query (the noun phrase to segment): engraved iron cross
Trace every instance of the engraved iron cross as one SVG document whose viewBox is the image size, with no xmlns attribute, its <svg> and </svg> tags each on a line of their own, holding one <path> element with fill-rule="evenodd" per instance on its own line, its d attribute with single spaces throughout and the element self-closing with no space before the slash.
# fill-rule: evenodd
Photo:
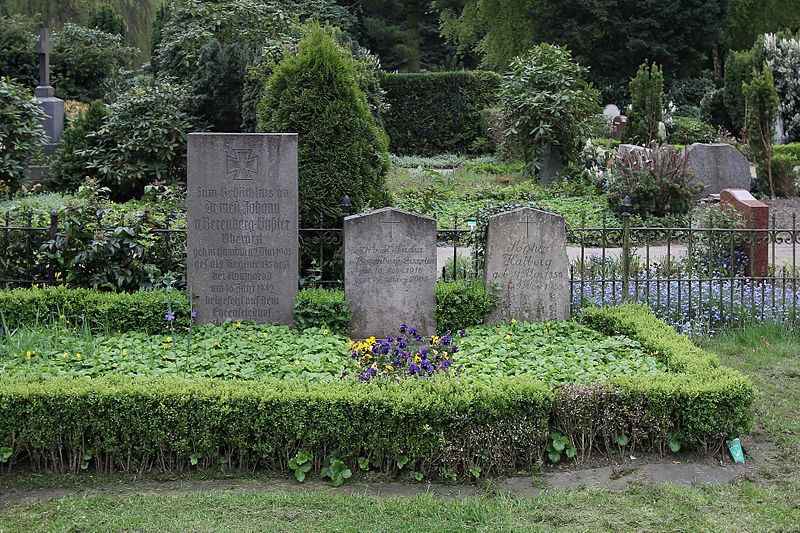
<svg viewBox="0 0 800 533">
<path fill-rule="evenodd" d="M 233 149 L 227 155 L 227 174 L 234 180 L 252 180 L 258 171 L 258 156 L 252 155 L 252 149 Z"/>
</svg>

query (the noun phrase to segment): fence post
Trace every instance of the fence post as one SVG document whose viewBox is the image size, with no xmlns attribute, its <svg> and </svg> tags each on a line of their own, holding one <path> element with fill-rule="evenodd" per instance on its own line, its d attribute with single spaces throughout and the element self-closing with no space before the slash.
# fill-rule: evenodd
<svg viewBox="0 0 800 533">
<path fill-rule="evenodd" d="M 628 302 L 629 296 L 630 257 L 630 219 L 632 204 L 630 199 L 627 195 L 623 201 L 622 206 L 623 234 L 622 265 L 622 303 Z"/>
<path fill-rule="evenodd" d="M 50 213 L 49 239 L 53 244 L 52 253 L 56 254 L 56 241 L 58 226 L 58 213 L 54 211 Z M 48 262 L 48 284 L 53 285 L 55 284 L 55 277 L 54 266 L 55 258 L 51 258 Z"/>
</svg>

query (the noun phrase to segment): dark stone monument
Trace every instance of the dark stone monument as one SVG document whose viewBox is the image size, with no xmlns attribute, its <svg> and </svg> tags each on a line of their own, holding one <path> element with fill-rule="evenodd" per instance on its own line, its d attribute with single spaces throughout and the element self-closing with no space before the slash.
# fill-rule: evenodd
<svg viewBox="0 0 800 533">
<path fill-rule="evenodd" d="M 623 132 L 624 132 L 627 126 L 627 117 L 623 115 L 618 115 L 612 119 L 612 138 L 615 140 L 621 140 Z"/>
<path fill-rule="evenodd" d="M 484 279 L 488 290 L 492 290 L 492 284 L 500 284 L 500 306 L 487 316 L 488 323 L 509 322 L 513 319 L 537 322 L 570 319 L 569 263 L 566 248 L 566 225 L 563 217 L 528 207 L 522 207 L 494 215 L 489 218 L 485 256 Z"/>
<path fill-rule="evenodd" d="M 433 218 L 391 208 L 384 208 L 372 212 L 346 217 L 344 223 L 345 263 L 345 291 L 353 317 L 354 338 L 383 337 L 396 334 L 402 322 L 415 328 L 422 334 L 429 335 L 435 332 L 433 313 L 435 305 L 434 291 L 437 279 L 436 224 Z"/>
<path fill-rule="evenodd" d="M 40 84 L 35 89 L 35 99 L 47 116 L 41 124 L 48 138 L 48 143 L 43 148 L 44 155 L 49 158 L 54 154 L 59 145 L 59 140 L 64 128 L 64 101 L 54 96 L 54 88 L 50 86 L 49 75 L 49 56 L 52 52 L 52 44 L 48 37 L 48 28 L 40 28 L 40 38 L 36 44 L 36 50 L 39 56 L 40 64 Z"/>
<path fill-rule="evenodd" d="M 190 289 L 196 296 L 197 322 L 220 324 L 227 319 L 253 320 L 260 323 L 279 323 L 292 326 L 294 301 L 298 290 L 298 193 L 297 134 L 259 134 L 191 133 L 188 137 L 187 166 L 187 281 Z"/>
</svg>

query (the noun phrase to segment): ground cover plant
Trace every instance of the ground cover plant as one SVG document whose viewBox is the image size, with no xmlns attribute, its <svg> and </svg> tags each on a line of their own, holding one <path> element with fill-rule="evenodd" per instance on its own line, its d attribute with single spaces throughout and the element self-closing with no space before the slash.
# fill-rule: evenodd
<svg viewBox="0 0 800 533">
<path fill-rule="evenodd" d="M 94 333 L 89 329 L 61 324 L 4 331 L 0 392 L 6 415 L 0 425 L 0 446 L 10 466 L 24 460 L 35 468 L 77 472 L 93 464 L 98 471 L 175 470 L 188 466 L 284 470 L 303 449 L 314 458 L 313 474 L 331 473 L 336 483 L 348 468 L 373 468 L 394 476 L 407 465 L 414 479 L 496 475 L 535 467 L 545 455 L 555 463 L 564 457 L 581 459 L 624 446 L 631 450 L 698 447 L 710 453 L 720 449 L 724 439 L 748 430 L 753 389 L 744 377 L 728 370 L 659 321 L 643 307 L 586 310 L 580 323 L 484 325 L 427 340 L 405 324 L 393 339 L 355 342 L 321 328 L 301 330 L 236 322 L 196 328 L 190 336 L 174 327 L 172 311 L 164 316 L 165 332 L 153 337 L 133 331 Z M 63 451 L 57 458 L 48 451 L 58 442 Z"/>
<path fill-rule="evenodd" d="M 154 531 L 173 530 L 259 529 L 267 519 L 278 530 L 429 531 L 433 529 L 444 531 L 617 531 L 624 530 L 722 532 L 791 530 L 800 519 L 796 503 L 800 497 L 800 454 L 800 419 L 795 415 L 800 406 L 796 377 L 800 372 L 800 345 L 795 333 L 781 326 L 757 325 L 708 339 L 703 345 L 717 353 L 721 362 L 748 375 L 760 393 L 755 397 L 756 425 L 751 433 L 743 437 L 750 473 L 731 484 L 715 485 L 697 484 L 687 487 L 665 484 L 634 486 L 620 493 L 590 488 L 544 490 L 529 497 L 504 495 L 486 487 L 475 496 L 462 495 L 446 499 L 431 494 L 396 497 L 356 496 L 346 484 L 339 493 L 329 494 L 330 488 L 299 492 L 283 489 L 284 481 L 256 495 L 251 488 L 263 478 L 247 476 L 229 490 L 208 492 L 205 488 L 209 483 L 204 476 L 194 490 L 186 491 L 198 474 L 152 478 L 144 475 L 145 485 L 126 475 L 106 477 L 88 473 L 78 476 L 13 473 L 0 477 L 0 489 L 8 494 L 16 490 L 54 489 L 70 495 L 45 501 L 9 502 L 0 514 L 0 528 L 12 531 L 47 531 L 86 528 L 89 522 L 97 529 Z M 115 487 L 114 493 L 88 494 L 83 491 L 99 484 Z M 756 447 L 773 451 L 767 460 L 759 460 L 748 452 Z M 172 479 L 182 490 L 168 492 Z M 159 493 L 141 494 L 155 485 Z M 541 477 L 533 475 L 532 483 L 541 484 Z"/>
</svg>

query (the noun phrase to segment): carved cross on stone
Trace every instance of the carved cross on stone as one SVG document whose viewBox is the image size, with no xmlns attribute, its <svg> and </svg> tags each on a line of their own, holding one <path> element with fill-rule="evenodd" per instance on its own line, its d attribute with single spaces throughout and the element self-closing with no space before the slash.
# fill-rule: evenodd
<svg viewBox="0 0 800 533">
<path fill-rule="evenodd" d="M 40 28 L 40 37 L 36 44 L 36 51 L 39 55 L 40 65 L 40 86 L 47 87 L 50 85 L 49 78 L 49 54 L 53 52 L 52 43 L 49 39 L 48 32 L 48 28 Z"/>
<path fill-rule="evenodd" d="M 530 238 L 529 237 L 529 228 L 531 223 L 535 223 L 537 221 L 531 219 L 526 215 L 524 220 L 520 220 L 520 224 L 525 224 L 526 232 L 526 239 Z"/>
<path fill-rule="evenodd" d="M 389 211 L 389 220 L 387 221 L 385 220 L 381 222 L 384 224 L 389 224 L 389 235 L 391 240 L 393 237 L 393 226 L 394 224 L 398 224 L 401 222 L 393 220 L 392 211 Z"/>
</svg>

